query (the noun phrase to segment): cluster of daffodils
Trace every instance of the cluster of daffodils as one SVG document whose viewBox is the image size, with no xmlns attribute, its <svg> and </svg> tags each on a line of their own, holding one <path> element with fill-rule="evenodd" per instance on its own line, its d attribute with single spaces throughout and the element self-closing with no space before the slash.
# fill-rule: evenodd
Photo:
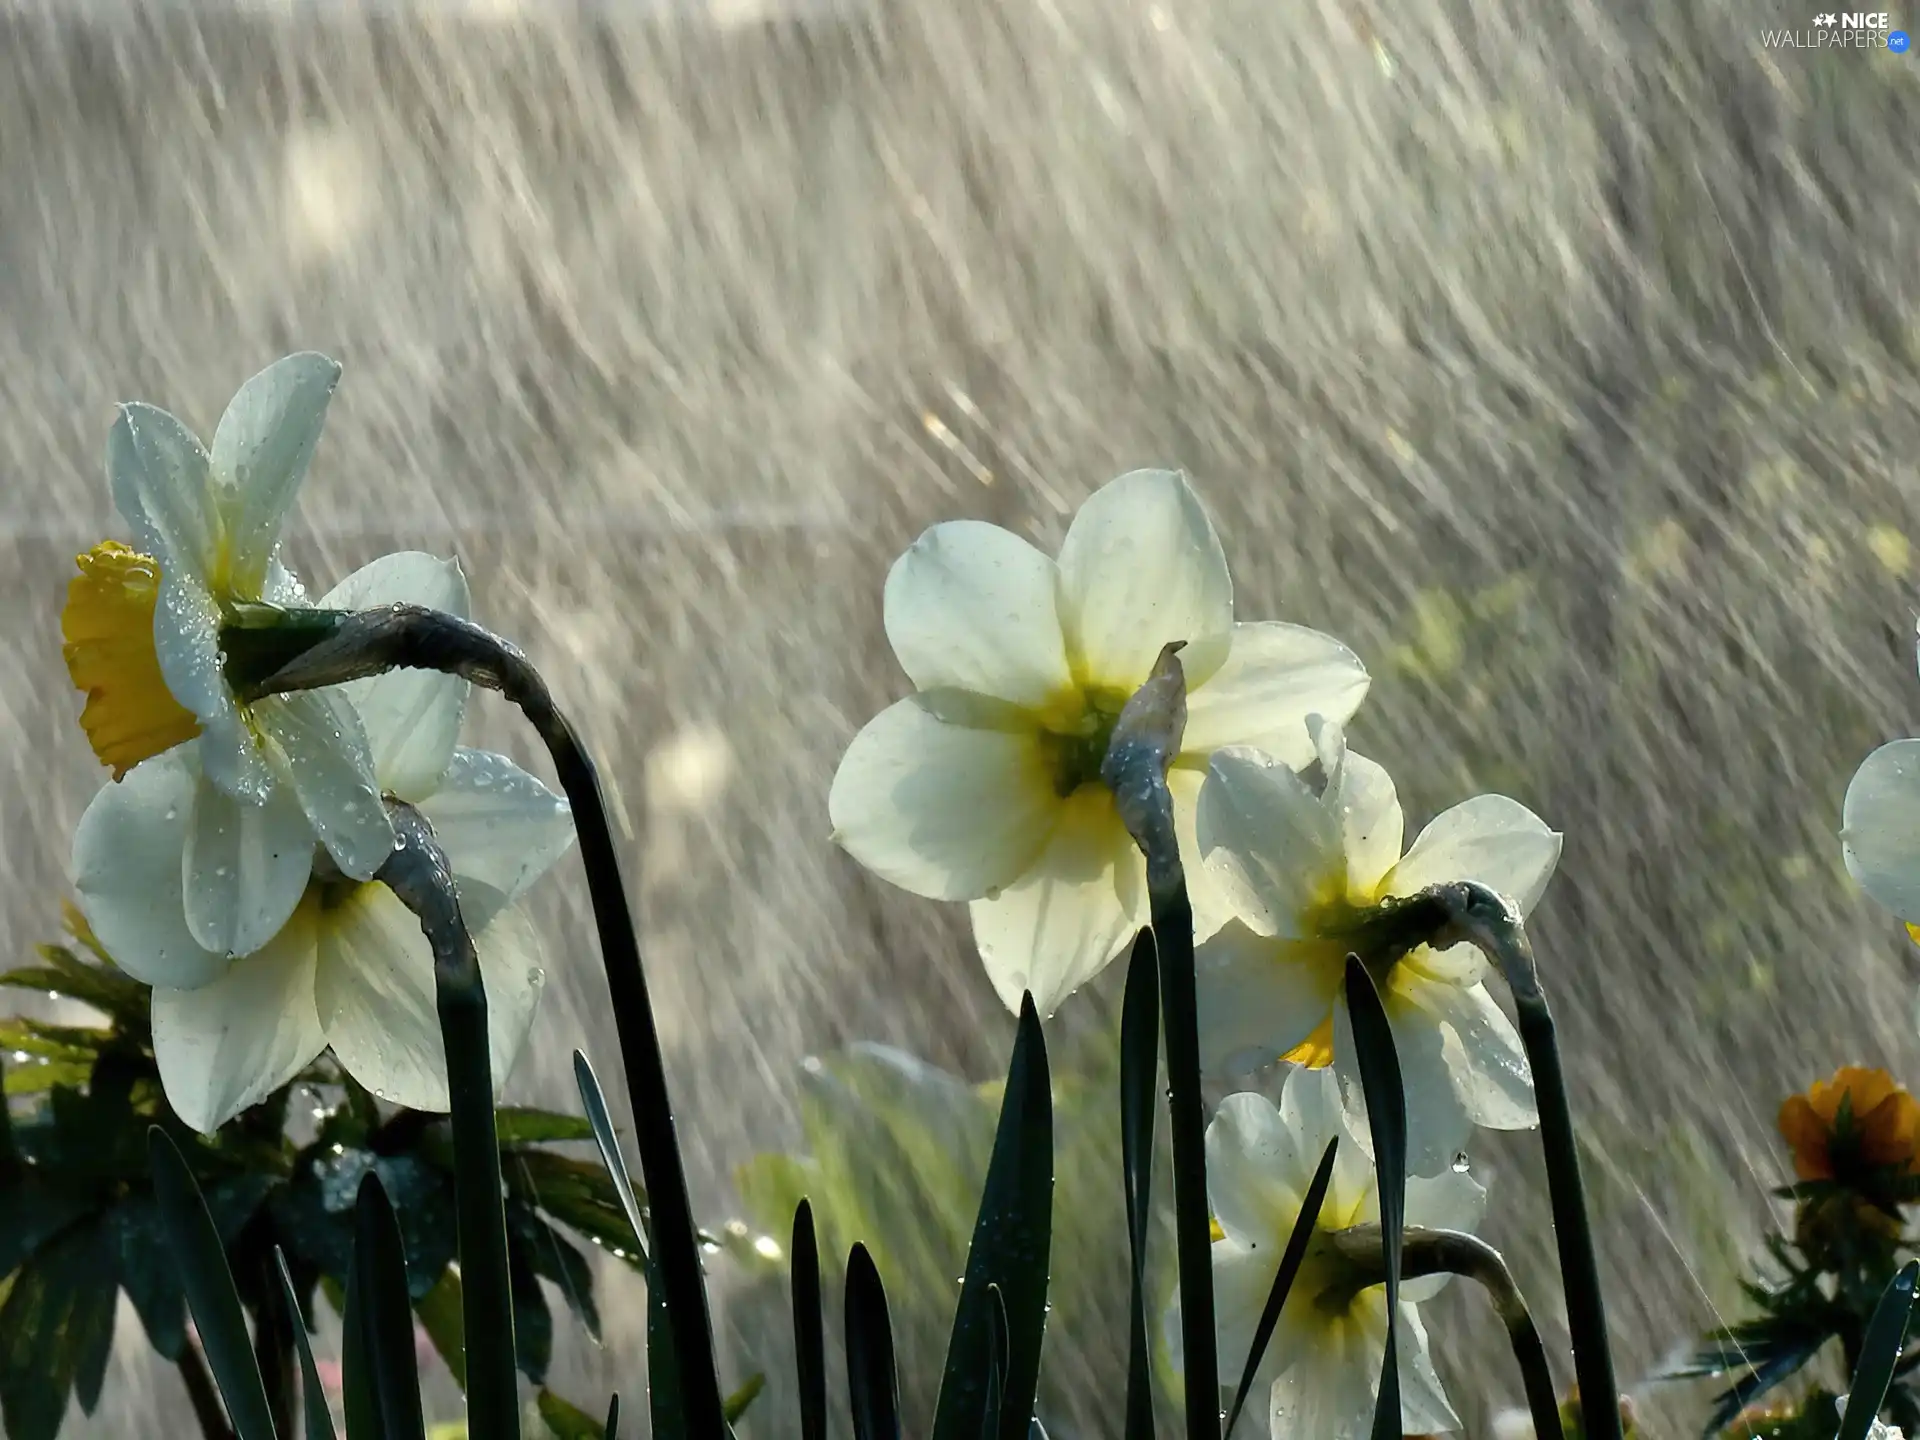
<svg viewBox="0 0 1920 1440">
<path fill-rule="evenodd" d="M 135 544 L 104 542 L 80 558 L 62 621 L 68 672 L 87 698 L 81 721 L 98 758 L 114 772 L 76 828 L 72 861 L 81 907 L 94 933 L 124 971 L 151 987 L 154 1050 L 168 1099 L 183 1121 L 207 1133 L 280 1087 L 327 1050 L 369 1091 L 414 1109 L 445 1110 L 449 1101 L 431 951 L 415 917 L 375 878 L 396 844 L 390 804 L 417 807 L 449 858 L 484 973 L 495 1080 L 507 1076 L 529 1027 L 544 978 L 536 936 L 515 901 L 573 842 L 568 805 L 507 758 L 459 745 L 468 684 L 437 672 L 398 671 L 326 690 L 248 699 L 228 679 L 229 647 L 249 632 L 299 625 L 301 610 L 359 610 L 403 601 L 465 616 L 469 590 L 458 563 L 418 553 L 390 554 L 355 572 L 314 603 L 281 558 L 282 531 L 317 443 L 341 367 L 311 352 L 283 359 L 244 384 L 227 409 L 208 449 L 173 415 L 146 405 L 123 405 L 108 438 L 110 492 Z"/>
<path fill-rule="evenodd" d="M 1347 646 L 1295 624 L 1237 621 L 1223 547 L 1209 515 L 1181 474 L 1139 470 L 1106 484 L 1075 515 L 1057 558 L 996 526 L 966 521 L 933 526 L 891 569 L 884 594 L 886 634 L 916 693 L 880 713 L 850 744 L 828 800 L 835 840 L 872 872 L 924 898 L 966 903 L 986 973 L 1011 1010 L 1030 992 L 1044 1017 L 1113 962 L 1149 918 L 1145 865 L 1100 774 L 1116 721 L 1167 645 L 1177 643 L 1188 696 L 1185 731 L 1166 775 L 1195 922 L 1202 1052 L 1212 1079 L 1230 1084 L 1284 1061 L 1279 1108 L 1252 1091 L 1227 1096 L 1207 1134 L 1222 1385 L 1235 1385 L 1314 1166 L 1329 1139 L 1340 1157 L 1317 1227 L 1322 1237 L 1378 1219 L 1342 974 L 1366 922 L 1391 902 L 1442 882 L 1479 881 L 1524 915 L 1540 897 L 1557 863 L 1561 838 L 1519 803 L 1485 795 L 1441 814 L 1403 851 L 1404 818 L 1387 772 L 1345 745 L 1345 728 L 1367 694 L 1369 675 Z M 1515 1028 L 1489 995 L 1478 950 L 1417 945 L 1401 954 L 1366 957 L 1389 1016 L 1405 1079 L 1410 1134 L 1408 1224 L 1463 1228 L 1477 1219 L 1482 1192 L 1455 1167 L 1473 1128 L 1518 1129 L 1536 1124 L 1531 1077 Z M 1357 1283 L 1334 1247 L 1317 1239 L 1262 1363 L 1275 1435 L 1360 1436 L 1369 1431 L 1387 1318 L 1381 1289 Z M 1404 1287 L 1403 1404 L 1410 1434 L 1458 1427 L 1432 1370 L 1415 1305 L 1432 1286 Z"/>
</svg>

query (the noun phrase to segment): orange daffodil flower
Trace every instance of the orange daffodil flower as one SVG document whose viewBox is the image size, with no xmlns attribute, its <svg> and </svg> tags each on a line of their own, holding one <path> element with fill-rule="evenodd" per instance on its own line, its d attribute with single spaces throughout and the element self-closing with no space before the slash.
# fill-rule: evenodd
<svg viewBox="0 0 1920 1440">
<path fill-rule="evenodd" d="M 1224 550 L 1205 510 L 1182 474 L 1145 470 L 1122 475 L 1091 496 L 1074 517 L 1056 560 L 999 526 L 965 520 L 933 526 L 896 562 L 885 584 L 884 611 L 888 640 L 917 693 L 879 714 L 853 739 L 828 796 L 834 838 L 863 865 L 893 884 L 931 899 L 968 902 L 976 940 L 991 981 L 1011 1010 L 1029 990 L 1043 1017 L 1109 964 L 1148 917 L 1144 865 L 1099 774 L 1106 744 L 1123 705 L 1147 678 L 1165 644 L 1178 641 L 1188 694 L 1188 726 L 1169 779 L 1199 934 L 1211 933 L 1229 918 L 1229 909 L 1200 866 L 1194 824 L 1209 755 L 1224 745 L 1255 745 L 1284 763 L 1304 764 L 1313 757 L 1304 721 L 1311 713 L 1346 720 L 1367 692 L 1367 673 L 1349 649 L 1315 631 L 1287 624 L 1236 622 Z"/>
</svg>

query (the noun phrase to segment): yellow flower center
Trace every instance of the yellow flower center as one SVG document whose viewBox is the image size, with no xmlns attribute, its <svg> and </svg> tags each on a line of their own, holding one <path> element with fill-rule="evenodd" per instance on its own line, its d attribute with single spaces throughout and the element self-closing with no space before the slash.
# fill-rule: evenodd
<svg viewBox="0 0 1920 1440">
<path fill-rule="evenodd" d="M 110 540 L 76 558 L 80 574 L 71 580 L 62 616 L 63 652 L 72 683 L 88 697 L 80 720 L 96 756 L 120 779 L 137 764 L 199 735 L 196 718 L 173 697 L 161 672 L 154 641 L 154 617 L 161 577 L 156 560 Z"/>
<path fill-rule="evenodd" d="M 1059 697 L 1040 714 L 1042 747 L 1057 796 L 1068 798 L 1085 784 L 1101 782 L 1101 770 L 1114 728 L 1129 696 L 1117 690 L 1087 689 Z"/>
</svg>

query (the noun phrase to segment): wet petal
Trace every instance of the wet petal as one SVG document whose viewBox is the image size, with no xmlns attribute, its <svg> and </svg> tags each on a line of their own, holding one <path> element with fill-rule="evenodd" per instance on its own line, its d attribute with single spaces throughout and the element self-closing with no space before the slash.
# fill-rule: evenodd
<svg viewBox="0 0 1920 1440">
<path fill-rule="evenodd" d="M 431 824 L 457 879 L 477 881 L 512 900 L 561 858 L 574 841 L 575 830 L 568 802 L 504 756 L 463 747 L 457 750 L 438 789 L 418 807 Z"/>
<path fill-rule="evenodd" d="M 1344 881 L 1345 861 L 1341 835 L 1333 816 L 1292 770 L 1261 752 L 1231 747 L 1214 753 L 1198 805 L 1197 842 L 1213 875 L 1241 920 L 1258 933 L 1288 937 L 1303 937 L 1305 916 L 1313 907 L 1339 895 Z"/>
<path fill-rule="evenodd" d="M 1844 800 L 1842 838 L 1847 870 L 1876 901 L 1906 921 L 1920 921 L 1920 739 L 1903 739 L 1884 745 L 1868 756 L 1850 781 Z"/>
<path fill-rule="evenodd" d="M 316 994 L 322 1025 L 336 1056 L 358 1082 L 380 1097 L 414 1109 L 444 1113 L 449 1107 L 444 1046 L 438 1019 L 433 955 L 417 919 L 383 884 L 361 885 L 323 915 Z M 532 928 L 520 911 L 494 902 L 495 918 L 474 937 L 486 987 L 492 1074 L 496 1091 L 503 1084 L 524 1043 L 545 978 Z"/>
<path fill-rule="evenodd" d="M 1465 1111 L 1476 1126 L 1491 1129 L 1508 1130 L 1533 1128 L 1539 1121 L 1530 1066 L 1517 1031 L 1483 983 L 1467 987 L 1431 986 L 1428 1005 L 1443 1023 L 1448 1066 Z"/>
<path fill-rule="evenodd" d="M 1224 746 L 1240 745 L 1262 750 L 1295 769 L 1303 767 L 1315 758 L 1305 719 L 1314 713 L 1341 724 L 1351 718 L 1366 695 L 1370 681 L 1364 666 L 1349 649 L 1333 638 L 1307 628 L 1277 621 L 1234 624 L 1227 661 L 1202 685 L 1190 685 L 1183 753 L 1202 756 Z"/>
<path fill-rule="evenodd" d="M 73 867 L 80 906 L 95 936 L 120 968 L 143 983 L 189 990 L 214 980 L 227 971 L 227 956 L 201 947 L 186 923 L 181 866 L 195 785 L 193 773 L 174 755 L 162 755 L 136 766 L 121 782 L 103 786 L 82 816 L 73 838 Z"/>
<path fill-rule="evenodd" d="M 168 689 L 179 703 L 193 713 L 204 731 L 198 754 L 206 774 L 236 798 L 258 802 L 266 798 L 273 776 L 227 685 L 219 640 L 220 610 L 212 596 L 196 582 L 163 574 L 154 616 L 155 653 Z"/>
<path fill-rule="evenodd" d="M 1214 1218 L 1234 1245 L 1272 1251 L 1269 1279 L 1277 1267 L 1279 1250 L 1297 1219 L 1302 1195 L 1329 1135 L 1309 1129 L 1297 1130 L 1285 1123 L 1280 1111 L 1264 1097 L 1249 1091 L 1225 1096 L 1207 1128 L 1205 1142 L 1209 1200 Z"/>
<path fill-rule="evenodd" d="M 1199 946 L 1196 954 L 1198 1019 L 1204 1071 L 1214 1079 L 1243 1076 L 1288 1054 L 1330 1017 L 1340 986 L 1340 958 L 1323 946 L 1263 938 L 1235 920 Z"/>
<path fill-rule="evenodd" d="M 209 1133 L 250 1105 L 258 1103 L 300 1073 L 326 1046 L 314 1005 L 316 901 L 304 903 L 265 948 L 234 962 L 223 977 L 193 990 L 155 989 L 152 1002 L 152 1026 L 156 1059 L 169 1102 L 182 1120 L 200 1133 Z"/>
<path fill-rule="evenodd" d="M 1347 894 L 1356 903 L 1373 903 L 1382 881 L 1400 859 L 1404 820 L 1394 784 L 1383 766 L 1348 749 L 1343 755 L 1334 789 L 1325 799 L 1339 823 L 1347 865 Z"/>
<path fill-rule="evenodd" d="M 1211 1251 L 1216 1321 L 1216 1350 L 1222 1387 L 1236 1389 L 1281 1261 L 1283 1247 L 1264 1237 L 1254 1249 L 1231 1238 L 1214 1243 Z M 1257 1411 L 1261 1380 L 1269 1384 L 1278 1367 L 1274 1362 L 1273 1346 L 1270 1342 L 1256 1376 L 1256 1388 L 1250 1395 L 1248 1409 Z"/>
<path fill-rule="evenodd" d="M 1050 1017 L 1065 998 L 1100 972 L 1130 941 L 1147 919 L 1143 862 L 1118 817 L 1110 793 L 1102 786 L 1086 785 L 1061 806 L 1052 837 L 1024 875 L 995 897 L 976 901 L 970 908 L 975 938 L 991 981 L 1008 1009 L 1018 1012 L 1023 992 L 1030 990 L 1041 1018 Z"/>
<path fill-rule="evenodd" d="M 1377 1342 L 1370 1329 L 1340 1319 L 1326 1325 L 1311 1350 L 1302 1352 L 1274 1383 L 1270 1396 L 1270 1432 L 1275 1436 L 1314 1436 L 1318 1440 L 1364 1440 L 1371 1434 L 1380 1363 L 1384 1348 L 1384 1327 Z"/>
<path fill-rule="evenodd" d="M 1474 1126 L 1462 1103 L 1447 1058 L 1443 1034 L 1438 1019 L 1418 1007 L 1389 1000 L 1388 1018 L 1400 1064 L 1405 1097 L 1409 1175 L 1427 1176 L 1449 1169 L 1470 1138 Z M 1343 1000 L 1335 1010 L 1335 1067 L 1349 1109 L 1356 1118 L 1365 1115 L 1364 1087 L 1359 1071 L 1349 1010 Z M 1355 1137 L 1371 1153 L 1370 1129 L 1364 1120 L 1355 1118 Z"/>
<path fill-rule="evenodd" d="M 850 745 L 833 780 L 827 804 L 836 842 L 876 875 L 913 893 L 939 900 L 975 900 L 1014 882 L 1027 870 L 1051 835 L 1061 806 L 1037 733 L 975 728 L 937 718 L 940 692 L 899 701 L 869 722 Z"/>
<path fill-rule="evenodd" d="M 1407 1225 L 1433 1229 L 1446 1229 L 1470 1233 L 1476 1229 L 1484 1215 L 1486 1191 L 1471 1175 L 1448 1167 L 1432 1177 L 1409 1177 L 1406 1192 L 1406 1221 Z M 1449 1274 L 1442 1274 L 1404 1282 L 1401 1289 L 1402 1300 L 1420 1304 L 1438 1294 L 1452 1278 Z"/>
<path fill-rule="evenodd" d="M 263 594 L 268 567 L 317 443 L 341 369 L 336 361 L 308 351 L 283 358 L 249 379 L 231 400 L 216 430 L 210 457 L 212 479 L 226 522 L 234 592 L 250 599 Z"/>
<path fill-rule="evenodd" d="M 1408 1435 L 1458 1432 L 1462 1423 L 1441 1386 L 1431 1358 L 1429 1337 L 1414 1304 L 1404 1303 L 1399 1307 L 1400 1321 L 1398 1329 L 1402 1411 L 1402 1430 Z"/>
<path fill-rule="evenodd" d="M 1176 765 L 1167 771 L 1167 781 L 1173 804 L 1176 834 L 1191 908 L 1196 943 L 1208 939 L 1235 917 L 1234 889 L 1222 881 L 1205 862 L 1198 838 L 1198 801 L 1205 784 L 1206 771 Z"/>
<path fill-rule="evenodd" d="M 208 458 L 197 439 L 175 416 L 146 404 L 123 404 L 109 433 L 107 459 L 109 487 L 117 509 L 135 533 L 140 548 L 160 562 L 163 575 L 204 586 L 207 565 L 216 548 L 219 521 L 212 502 Z"/>
<path fill-rule="evenodd" d="M 1562 838 L 1522 804 L 1501 795 L 1483 795 L 1459 804 L 1439 815 L 1420 833 L 1406 855 L 1386 879 L 1385 894 L 1410 895 L 1428 885 L 1457 880 L 1477 881 L 1512 901 L 1523 916 L 1530 913 L 1551 878 L 1561 852 Z"/>
<path fill-rule="evenodd" d="M 1057 568 L 1049 557 L 1006 530 L 983 522 L 959 521 L 933 526 L 894 564 L 885 586 L 885 621 L 888 638 L 904 670 L 920 690 L 949 687 L 995 697 L 1038 711 L 1073 688 L 1056 602 Z"/>
<path fill-rule="evenodd" d="M 1130 694 L 1145 682 L 1166 643 L 1186 641 L 1180 657 L 1189 691 L 1199 690 L 1228 658 L 1232 625 L 1232 591 L 1223 548 L 1207 512 L 1182 474 L 1145 469 L 1120 476 L 1092 495 L 1074 516 L 1059 556 L 1061 614 L 1069 652 L 1086 683 Z"/>
<path fill-rule="evenodd" d="M 237 800 L 204 777 L 194 785 L 177 882 L 184 887 L 185 917 L 190 933 L 204 949 L 222 954 L 248 955 L 266 945 L 288 922 L 308 885 L 314 852 L 314 834 L 295 796 L 284 787 L 274 787 L 263 804 Z"/>
<path fill-rule="evenodd" d="M 357 881 L 371 878 L 394 848 L 394 832 L 373 774 L 372 760 L 358 714 L 337 688 L 271 696 L 252 706 L 253 719 L 282 752 L 288 765 L 281 788 L 290 785 L 318 838 L 343 873 Z"/>
<path fill-rule="evenodd" d="M 361 717 L 380 790 L 415 804 L 433 793 L 453 756 L 461 728 L 469 685 L 463 678 L 435 671 L 402 669 L 338 687 Z M 418 552 L 401 552 L 380 557 L 347 577 L 318 603 L 322 609 L 363 610 L 396 603 L 416 604 L 465 619 L 469 609 L 469 589 L 459 563 Z"/>
</svg>

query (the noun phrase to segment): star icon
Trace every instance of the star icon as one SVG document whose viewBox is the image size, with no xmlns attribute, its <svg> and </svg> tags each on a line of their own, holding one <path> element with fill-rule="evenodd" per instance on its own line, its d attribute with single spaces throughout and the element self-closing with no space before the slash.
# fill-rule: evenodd
<svg viewBox="0 0 1920 1440">
<path fill-rule="evenodd" d="M 1834 13 L 1828 12 L 1815 16 L 1814 25 L 1821 27 L 1832 27 L 1836 22 L 1836 17 Z"/>
</svg>

